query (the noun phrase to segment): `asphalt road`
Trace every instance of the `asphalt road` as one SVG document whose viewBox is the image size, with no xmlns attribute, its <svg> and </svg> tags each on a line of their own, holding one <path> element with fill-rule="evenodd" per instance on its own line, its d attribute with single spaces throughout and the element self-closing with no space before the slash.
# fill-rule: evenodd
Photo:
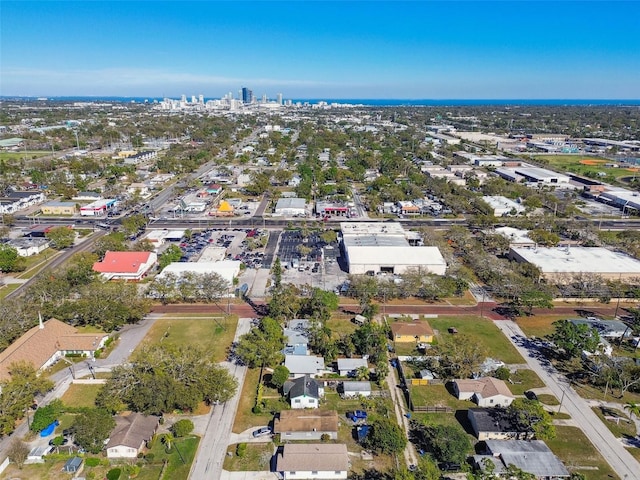
<svg viewBox="0 0 640 480">
<path fill-rule="evenodd" d="M 200 442 L 199 447 L 190 472 L 189 478 L 196 480 L 217 480 L 222 478 L 222 468 L 228 444 L 230 439 L 245 376 L 247 367 L 227 362 L 221 363 L 237 378 L 239 387 L 233 398 L 221 405 L 215 406 L 211 411 L 206 431 Z M 238 340 L 240 336 L 248 332 L 251 327 L 251 318 L 239 318 L 234 340 Z"/>
<path fill-rule="evenodd" d="M 570 414 L 572 418 L 619 477 L 625 480 L 640 480 L 640 464 L 614 436 L 591 409 L 587 401 L 580 397 L 561 374 L 546 360 L 537 354 L 537 350 L 524 346 L 523 342 L 518 340 L 527 338 L 518 325 L 511 321 L 497 321 L 495 323 L 507 337 L 527 362 L 528 366 L 540 377 L 558 399 L 562 399 L 561 409 Z"/>
</svg>

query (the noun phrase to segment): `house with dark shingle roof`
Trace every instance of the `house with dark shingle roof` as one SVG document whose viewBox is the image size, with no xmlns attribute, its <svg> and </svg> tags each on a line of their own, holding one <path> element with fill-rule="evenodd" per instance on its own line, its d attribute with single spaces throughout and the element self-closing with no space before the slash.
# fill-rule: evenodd
<svg viewBox="0 0 640 480">
<path fill-rule="evenodd" d="M 138 413 L 132 413 L 129 415 L 115 417 L 116 425 L 110 436 L 106 446 L 107 458 L 136 458 L 148 441 L 150 441 L 156 431 L 159 424 L 159 417 L 151 415 L 145 415 Z"/>
<path fill-rule="evenodd" d="M 324 394 L 324 388 L 315 380 L 308 375 L 306 375 L 284 383 L 283 390 L 285 395 L 290 399 L 291 409 L 318 408 L 319 400 Z"/>
<path fill-rule="evenodd" d="M 525 439 L 529 437 L 531 433 L 521 431 L 509 416 L 507 410 L 503 408 L 498 407 L 496 408 L 470 408 L 467 415 L 475 435 L 480 440 L 490 440 L 494 439 L 498 440 L 517 439 Z"/>
</svg>

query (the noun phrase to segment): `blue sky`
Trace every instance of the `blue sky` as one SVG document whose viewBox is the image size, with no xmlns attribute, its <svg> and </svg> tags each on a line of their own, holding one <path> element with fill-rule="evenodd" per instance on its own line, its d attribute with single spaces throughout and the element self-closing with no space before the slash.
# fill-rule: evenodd
<svg viewBox="0 0 640 480">
<path fill-rule="evenodd" d="M 247 85 L 257 96 L 283 93 L 285 98 L 509 99 L 640 99 L 640 2 L 552 1 L 474 1 L 268 2 L 226 2 L 94 1 L 65 2 L 0 1 L 0 95 L 61 95 L 178 96 L 183 93 L 216 98 Z"/>
</svg>

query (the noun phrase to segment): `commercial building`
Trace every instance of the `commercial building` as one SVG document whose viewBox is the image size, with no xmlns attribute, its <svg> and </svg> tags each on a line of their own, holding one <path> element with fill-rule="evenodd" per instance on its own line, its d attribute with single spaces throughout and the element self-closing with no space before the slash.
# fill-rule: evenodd
<svg viewBox="0 0 640 480">
<path fill-rule="evenodd" d="M 42 214 L 47 215 L 74 215 L 76 212 L 76 202 L 51 201 L 46 203 L 41 206 L 41 210 Z"/>
<path fill-rule="evenodd" d="M 179 277 L 188 272 L 198 274 L 215 273 L 221 276 L 229 285 L 233 285 L 233 279 L 237 277 L 240 273 L 240 268 L 241 262 L 233 260 L 226 260 L 214 262 L 175 262 L 167 265 L 156 278 L 163 278 L 169 274 Z"/>
<path fill-rule="evenodd" d="M 508 168 L 507 167 L 495 169 L 497 174 L 508 180 L 518 182 L 523 180 L 529 183 L 569 186 L 570 177 L 553 171 L 532 166 L 523 162 L 521 165 Z"/>
<path fill-rule="evenodd" d="M 157 254 L 154 252 L 127 252 L 107 251 L 104 258 L 101 262 L 95 262 L 93 266 L 93 270 L 99 273 L 107 280 L 122 280 L 139 281 L 154 267 L 157 262 Z"/>
<path fill-rule="evenodd" d="M 587 273 L 600 275 L 606 279 L 627 279 L 640 276 L 640 261 L 624 253 L 613 251 L 600 247 L 539 247 L 529 248 L 511 247 L 508 258 L 522 263 L 527 262 L 536 265 L 541 271 L 544 277 L 550 280 L 559 281 L 566 280 L 573 275 Z"/>
<path fill-rule="evenodd" d="M 503 196 L 483 196 L 482 199 L 486 203 L 493 209 L 494 216 L 499 217 L 507 215 L 517 215 L 522 213 L 526 210 L 523 205 Z"/>
<path fill-rule="evenodd" d="M 419 245 L 420 240 L 409 232 L 405 232 L 399 223 L 383 222 L 362 222 L 352 223 L 342 222 L 341 227 L 341 245 L 351 274 L 376 274 L 380 273 L 401 274 L 414 267 L 419 267 L 428 272 L 439 275 L 444 275 L 446 271 L 446 262 L 437 247 L 423 246 L 412 246 L 411 242 Z"/>
<path fill-rule="evenodd" d="M 105 199 L 93 202 L 87 205 L 81 207 L 80 212 L 81 216 L 102 216 L 106 214 L 108 210 L 114 207 L 116 203 L 116 199 Z"/>
<path fill-rule="evenodd" d="M 280 198 L 277 202 L 276 206 L 274 210 L 274 215 L 285 216 L 306 216 L 307 211 L 306 208 L 306 200 L 302 198 Z"/>
</svg>

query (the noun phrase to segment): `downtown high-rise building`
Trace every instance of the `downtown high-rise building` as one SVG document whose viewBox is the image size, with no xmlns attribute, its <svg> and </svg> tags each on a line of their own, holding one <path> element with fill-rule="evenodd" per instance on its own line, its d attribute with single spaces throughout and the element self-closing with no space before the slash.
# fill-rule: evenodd
<svg viewBox="0 0 640 480">
<path fill-rule="evenodd" d="M 249 89 L 245 87 L 242 87 L 242 102 L 245 104 L 249 104 L 253 102 L 253 92 Z"/>
</svg>

